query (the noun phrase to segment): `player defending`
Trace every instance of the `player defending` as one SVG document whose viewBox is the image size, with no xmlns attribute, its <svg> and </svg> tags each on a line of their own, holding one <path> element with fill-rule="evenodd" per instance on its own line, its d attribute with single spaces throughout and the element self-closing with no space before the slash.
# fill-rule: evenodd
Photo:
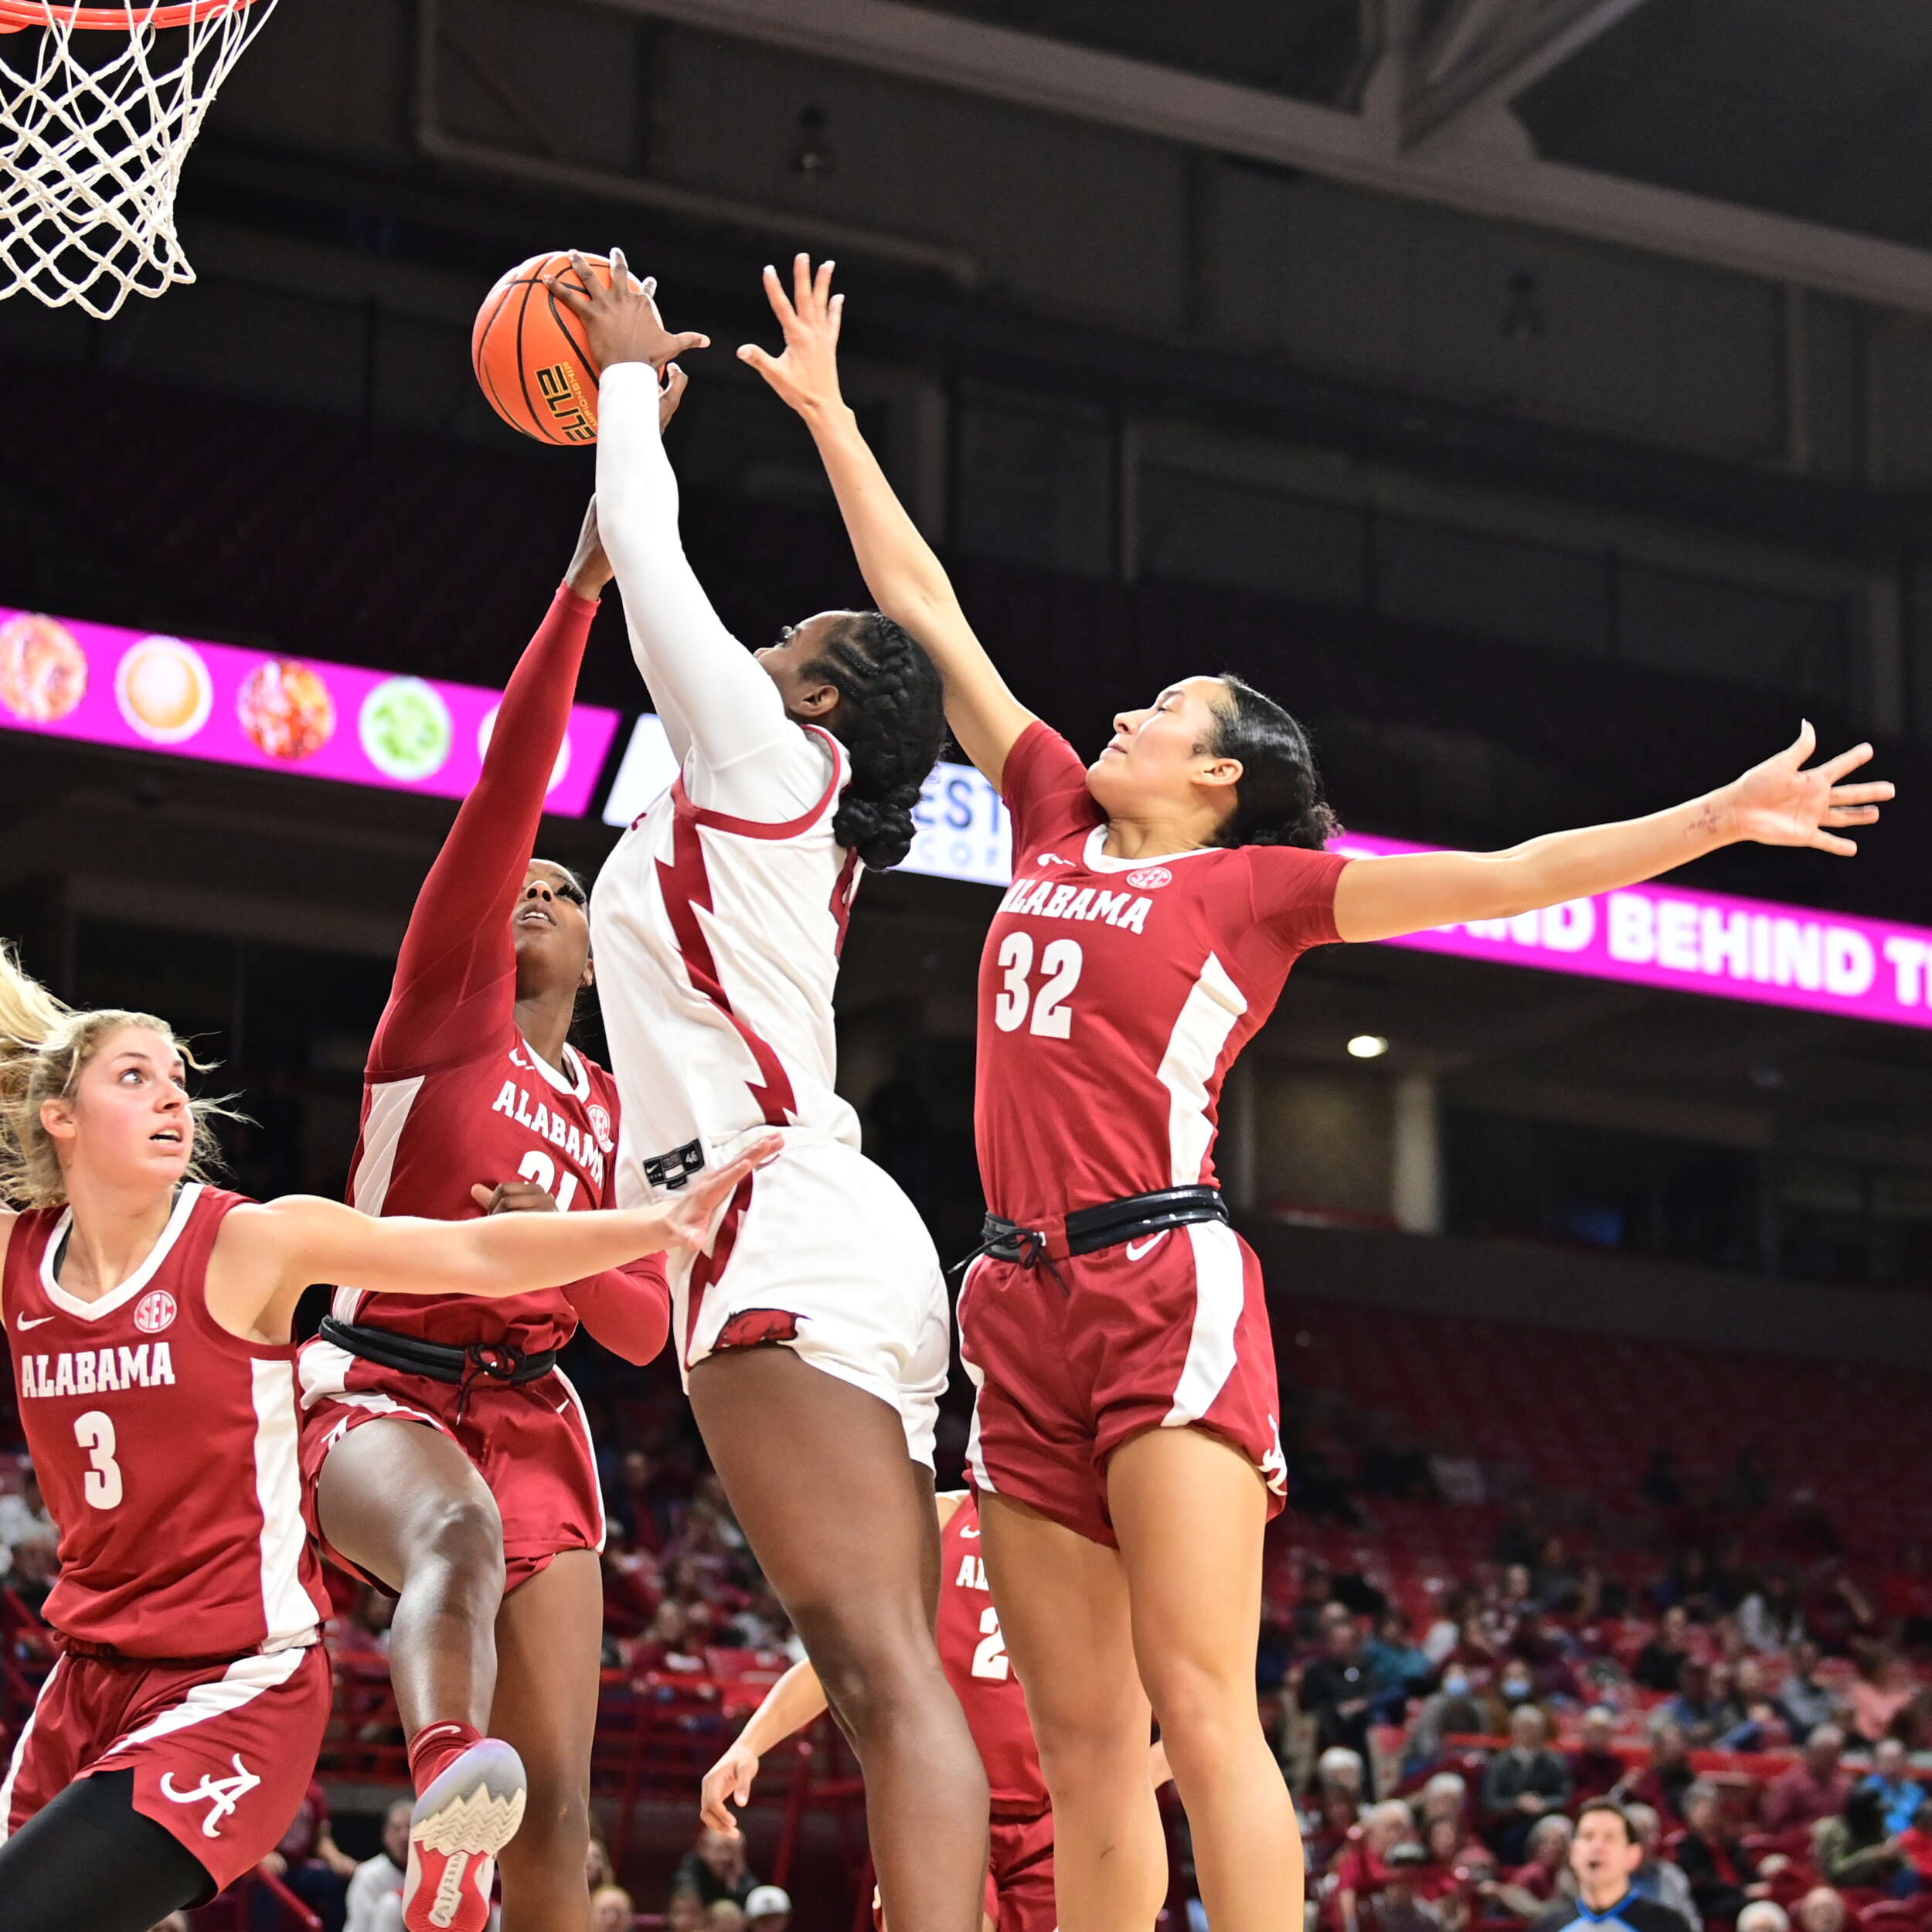
<svg viewBox="0 0 1932 1932">
<path fill-rule="evenodd" d="M 1140 1685 L 1150 1694 L 1192 1831 L 1203 1903 L 1216 1932 L 1300 1932 L 1304 1886 L 1292 1804 L 1262 1734 L 1253 1695 L 1264 1524 L 1284 1502 L 1275 1363 L 1258 1264 L 1231 1228 L 1212 1165 L 1221 1082 L 1308 947 L 1513 915 L 1642 880 L 1740 839 L 1851 853 L 1842 830 L 1872 822 L 1890 785 L 1841 782 L 1871 755 L 1862 745 L 1807 772 L 1812 733 L 1719 791 L 1639 821 L 1556 834 L 1498 854 L 1446 852 L 1348 862 L 1322 849 L 1335 828 L 1302 728 L 1274 702 L 1231 675 L 1188 677 L 1117 717 L 1114 734 L 1090 765 L 1014 697 L 969 626 L 940 564 L 897 502 L 838 392 L 835 354 L 842 298 L 799 257 L 790 298 L 774 270 L 764 277 L 786 349 L 740 352 L 804 419 L 816 440 L 870 590 L 940 667 L 954 736 L 1013 813 L 1015 878 L 995 919 L 982 963 L 976 1113 L 988 1242 L 961 1295 L 962 1352 L 979 1387 L 969 1466 L 983 1502 L 988 1567 L 1055 1802 L 1061 1932 L 1124 1932 L 1152 1925 L 1165 1891 L 1164 1846 L 1145 1776 Z"/>
<path fill-rule="evenodd" d="M 931 1473 L 936 1403 L 949 1366 L 947 1297 L 930 1236 L 903 1193 L 859 1152 L 857 1118 L 835 1090 L 832 1002 L 838 953 L 862 867 L 896 865 L 910 846 L 913 806 L 943 738 L 937 675 L 902 628 L 874 612 L 821 613 L 753 658 L 725 631 L 689 566 L 677 534 L 677 485 L 658 434 L 656 372 L 702 338 L 671 335 L 614 251 L 611 288 L 555 291 L 582 316 L 602 376 L 598 468 L 599 521 L 623 592 L 634 652 L 682 765 L 680 777 L 621 840 L 600 873 L 591 908 L 605 1022 L 627 1117 L 621 1199 L 668 1200 L 757 1135 L 777 1129 L 787 1147 L 784 1177 L 767 1174 L 735 1195 L 713 1253 L 697 1267 L 672 1267 L 675 1345 L 699 1428 L 756 1556 L 803 1638 L 866 1775 L 870 1840 L 894 1932 L 978 1932 L 987 1850 L 987 1784 L 964 1720 L 939 1664 L 930 1628 L 938 1542 Z"/>
<path fill-rule="evenodd" d="M 163 1021 L 131 1011 L 73 1012 L 53 998 L 0 947 L 0 1194 L 28 1206 L 0 1209 L 0 1319 L 9 1335 L 25 1433 L 60 1532 L 60 1577 L 46 1608 L 62 1648 L 0 1781 L 0 1924 L 10 1932 L 141 1932 L 249 1871 L 285 1834 L 309 1782 L 330 1709 L 329 1669 L 317 1637 L 327 1602 L 301 1515 L 292 1317 L 306 1285 L 333 1277 L 406 1296 L 513 1296 L 555 1287 L 706 1234 L 716 1209 L 776 1141 L 767 1137 L 664 1208 L 566 1215 L 515 1215 L 454 1223 L 370 1217 L 331 1201 L 297 1196 L 260 1204 L 202 1183 L 209 1108 L 188 1095 L 186 1053 Z M 447 1924 L 474 1888 L 478 1862 L 456 1855 L 440 1866 Z"/>
<path fill-rule="evenodd" d="M 602 1505 L 587 1415 L 556 1358 L 582 1320 L 600 1343 L 637 1363 L 660 1352 L 669 1307 L 661 1262 L 516 1298 L 399 1300 L 346 1277 L 321 1335 L 301 1351 L 302 1463 L 310 1519 L 332 1558 L 396 1596 L 390 1668 L 418 1801 L 411 1831 L 406 1932 L 481 1932 L 482 1906 L 469 1896 L 456 1920 L 437 1917 L 447 1838 L 471 1862 L 500 1855 L 509 1932 L 588 1932 L 590 1911 L 580 1879 L 589 1841 L 588 1789 L 602 1638 Z M 569 1043 L 579 998 L 592 979 L 585 892 L 573 873 L 532 854 L 597 600 L 611 573 L 590 512 L 564 583 L 508 682 L 478 782 L 464 802 L 413 906 L 391 994 L 370 1049 L 350 1199 L 363 1212 L 462 1220 L 483 1211 L 575 1212 L 610 1202 L 621 1116 L 614 1082 Z M 475 1779 L 527 1779 L 527 1804 L 477 1810 Z M 676 376 L 658 406 L 668 421 L 683 386 Z"/>
</svg>

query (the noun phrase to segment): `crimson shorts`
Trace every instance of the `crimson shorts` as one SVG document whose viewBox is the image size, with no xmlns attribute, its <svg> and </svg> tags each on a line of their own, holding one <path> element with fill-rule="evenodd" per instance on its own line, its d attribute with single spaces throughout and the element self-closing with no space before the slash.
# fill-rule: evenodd
<svg viewBox="0 0 1932 1932">
<path fill-rule="evenodd" d="M 995 1815 L 992 1822 L 991 1852 L 984 1904 L 984 1917 L 1001 1932 L 1055 1932 L 1057 1923 L 1054 1886 L 1054 1819 L 1050 1811 L 1034 1817 L 1004 1821 Z M 878 1892 L 874 1889 L 872 1920 L 876 1932 L 888 1932 Z"/>
<path fill-rule="evenodd" d="M 1286 1502 L 1286 1469 L 1280 1440 L 1277 1371 L 1258 1260 L 1226 1223 L 1203 1220 L 1033 1269 L 983 1257 L 970 1271 L 958 1304 L 961 1357 L 977 1392 L 968 1468 L 976 1488 L 1022 1502 L 1096 1543 L 1115 1546 L 1104 1478 L 1108 1459 L 1125 1441 L 1153 1427 L 1197 1426 L 1228 1440 L 1251 1460 L 1267 1484 L 1272 1515 Z"/>
<path fill-rule="evenodd" d="M 70 1654 L 56 1661 L 18 1741 L 0 1793 L 0 1839 L 12 1834 L 77 1779 L 100 1773 L 132 1770 L 134 1809 L 168 1831 L 211 1875 L 211 1897 L 276 1849 L 296 1816 L 311 1782 L 331 1711 L 332 1683 L 326 1652 L 318 1645 L 205 1666 L 100 1662 Z"/>
<path fill-rule="evenodd" d="M 458 1386 L 385 1369 L 320 1338 L 305 1344 L 298 1359 L 303 1418 L 300 1451 L 304 1515 L 310 1531 L 331 1561 L 355 1576 L 363 1573 L 329 1545 L 321 1531 L 316 1497 L 321 1471 L 330 1451 L 350 1430 L 373 1420 L 400 1420 L 436 1429 L 454 1441 L 476 1468 L 498 1505 L 502 1519 L 507 1592 L 543 1570 L 560 1552 L 575 1549 L 602 1549 L 606 1528 L 588 1418 L 574 1388 L 559 1369 L 516 1386 L 478 1377 L 464 1400 Z"/>
</svg>

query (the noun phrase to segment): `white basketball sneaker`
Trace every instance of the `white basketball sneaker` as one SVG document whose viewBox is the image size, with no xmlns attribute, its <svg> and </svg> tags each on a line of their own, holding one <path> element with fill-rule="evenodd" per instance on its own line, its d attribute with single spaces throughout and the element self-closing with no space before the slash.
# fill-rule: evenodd
<svg viewBox="0 0 1932 1932">
<path fill-rule="evenodd" d="M 496 1855 L 521 1827 L 526 1801 L 526 1774 L 518 1753 L 500 1740 L 485 1737 L 467 1750 L 437 1777 L 415 1804 L 410 1831 L 408 1862 L 403 1893 L 403 1923 L 407 1932 L 487 1932 Z"/>
</svg>

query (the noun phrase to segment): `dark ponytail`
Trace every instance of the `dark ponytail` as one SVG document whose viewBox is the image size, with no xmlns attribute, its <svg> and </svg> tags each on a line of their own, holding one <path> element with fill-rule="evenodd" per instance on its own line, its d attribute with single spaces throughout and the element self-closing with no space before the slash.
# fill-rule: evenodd
<svg viewBox="0 0 1932 1932">
<path fill-rule="evenodd" d="M 853 771 L 832 823 L 838 842 L 856 852 L 868 869 L 883 870 L 898 864 L 910 850 L 915 832 L 912 814 L 944 740 L 943 691 L 938 673 L 920 646 L 903 628 L 878 612 L 845 614 L 828 631 L 826 643 L 804 674 L 832 684 L 841 695 L 830 726 L 847 750 Z"/>
<path fill-rule="evenodd" d="M 1223 847 L 1287 845 L 1320 851 L 1341 827 L 1324 797 L 1310 742 L 1302 726 L 1280 705 L 1232 673 L 1220 674 L 1228 699 L 1213 702 L 1218 726 L 1207 748 L 1213 755 L 1240 760 L 1243 767 L 1233 808 L 1215 842 Z"/>
</svg>

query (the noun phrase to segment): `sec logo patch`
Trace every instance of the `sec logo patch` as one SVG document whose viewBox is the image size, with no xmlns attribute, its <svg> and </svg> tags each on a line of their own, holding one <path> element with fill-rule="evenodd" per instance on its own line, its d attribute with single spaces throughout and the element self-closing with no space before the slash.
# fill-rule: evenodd
<svg viewBox="0 0 1932 1932">
<path fill-rule="evenodd" d="M 1161 866 L 1153 866 L 1134 871 L 1126 875 L 1126 882 L 1129 886 L 1142 889 L 1150 889 L 1165 886 L 1172 881 L 1172 874 L 1168 869 Z"/>
<path fill-rule="evenodd" d="M 178 1311 L 175 1300 L 168 1291 L 156 1289 L 145 1294 L 137 1305 L 133 1318 L 136 1328 L 142 1333 L 153 1335 L 165 1330 L 174 1322 Z"/>
<path fill-rule="evenodd" d="M 587 1110 L 591 1129 L 600 1148 L 607 1153 L 613 1150 L 611 1117 L 607 1109 L 600 1104 L 592 1103 Z"/>
</svg>

